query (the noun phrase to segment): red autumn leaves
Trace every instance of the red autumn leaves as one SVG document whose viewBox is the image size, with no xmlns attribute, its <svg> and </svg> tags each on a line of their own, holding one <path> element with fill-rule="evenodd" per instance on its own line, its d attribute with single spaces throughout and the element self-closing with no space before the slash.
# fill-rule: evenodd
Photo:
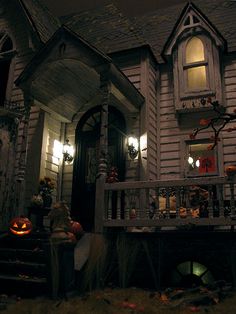
<svg viewBox="0 0 236 314">
<path fill-rule="evenodd" d="M 199 123 L 200 127 L 195 129 L 194 130 L 190 135 L 189 133 L 189 138 L 192 140 L 196 139 L 197 134 L 201 131 L 204 130 L 208 129 L 208 128 L 212 130 L 213 134 L 210 138 L 213 144 L 209 145 L 208 149 L 211 150 L 217 145 L 220 140 L 220 133 L 224 128 L 224 131 L 229 132 L 236 131 L 236 126 L 226 128 L 227 125 L 231 122 L 236 120 L 236 109 L 234 109 L 232 113 L 226 113 L 226 109 L 217 102 L 219 101 L 212 101 L 210 97 L 208 97 L 207 102 L 211 104 L 214 112 L 214 117 L 210 118 L 204 118 L 200 119 Z"/>
</svg>

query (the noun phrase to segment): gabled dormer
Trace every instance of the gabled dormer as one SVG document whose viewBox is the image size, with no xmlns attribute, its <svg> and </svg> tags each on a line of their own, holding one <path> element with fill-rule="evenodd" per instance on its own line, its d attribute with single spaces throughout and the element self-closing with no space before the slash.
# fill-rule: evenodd
<svg viewBox="0 0 236 314">
<path fill-rule="evenodd" d="M 164 49 L 163 54 L 166 59 L 173 62 L 174 90 L 176 113 L 205 110 L 208 108 L 207 97 L 218 100 L 222 104 L 222 93 L 221 70 L 219 60 L 221 52 L 225 49 L 225 41 L 216 29 L 193 3 L 189 3 L 184 9 L 167 42 Z"/>
</svg>

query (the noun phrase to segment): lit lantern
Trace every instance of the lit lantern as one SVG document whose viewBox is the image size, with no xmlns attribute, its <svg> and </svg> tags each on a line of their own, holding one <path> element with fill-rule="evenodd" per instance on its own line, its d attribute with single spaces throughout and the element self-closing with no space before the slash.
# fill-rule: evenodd
<svg viewBox="0 0 236 314">
<path fill-rule="evenodd" d="M 63 145 L 63 151 L 64 161 L 68 163 L 71 163 L 73 161 L 74 149 L 72 145 L 70 144 L 68 139 L 66 139 L 65 143 Z"/>
<path fill-rule="evenodd" d="M 139 145 L 138 140 L 137 138 L 133 136 L 129 136 L 128 139 L 128 151 L 129 157 L 133 160 L 137 158 L 138 154 Z"/>
<path fill-rule="evenodd" d="M 11 220 L 9 229 L 12 234 L 19 236 L 23 236 L 28 234 L 31 233 L 32 229 L 32 224 L 30 220 L 26 217 L 16 217 Z"/>
</svg>

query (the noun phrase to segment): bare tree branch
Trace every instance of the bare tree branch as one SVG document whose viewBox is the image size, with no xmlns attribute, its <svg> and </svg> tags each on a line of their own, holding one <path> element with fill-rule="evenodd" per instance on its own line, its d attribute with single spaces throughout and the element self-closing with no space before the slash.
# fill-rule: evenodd
<svg viewBox="0 0 236 314">
<path fill-rule="evenodd" d="M 218 101 L 213 101 L 213 103 L 209 97 L 208 102 L 211 104 L 216 115 L 212 118 L 206 119 L 200 119 L 199 123 L 201 127 L 199 127 L 193 130 L 193 133 L 190 134 L 190 139 L 195 139 L 199 132 L 204 131 L 202 130 L 212 129 L 213 133 L 212 138 L 211 136 L 212 141 L 212 145 L 210 145 L 209 149 L 213 149 L 217 145 L 220 140 L 219 136 L 222 130 L 224 129 L 229 132 L 236 130 L 236 127 L 234 127 L 226 129 L 225 128 L 229 123 L 236 120 L 236 108 L 233 113 L 226 113 L 226 109 L 219 104 Z"/>
</svg>

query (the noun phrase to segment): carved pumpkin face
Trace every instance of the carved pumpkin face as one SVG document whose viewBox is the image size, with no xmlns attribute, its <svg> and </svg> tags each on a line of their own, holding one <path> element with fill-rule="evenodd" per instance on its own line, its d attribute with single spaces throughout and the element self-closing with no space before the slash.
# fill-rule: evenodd
<svg viewBox="0 0 236 314">
<path fill-rule="evenodd" d="M 12 219 L 10 223 L 10 232 L 16 235 L 21 236 L 29 234 L 32 230 L 32 224 L 30 220 L 28 218 L 24 217 L 16 217 Z"/>
</svg>

